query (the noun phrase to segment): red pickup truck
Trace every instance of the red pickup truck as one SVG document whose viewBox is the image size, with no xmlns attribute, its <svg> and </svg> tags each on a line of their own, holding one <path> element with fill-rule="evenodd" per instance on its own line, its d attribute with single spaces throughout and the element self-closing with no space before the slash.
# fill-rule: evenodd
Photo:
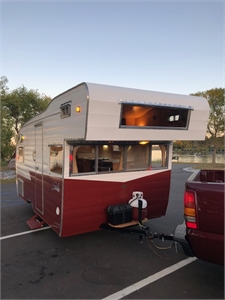
<svg viewBox="0 0 225 300">
<path fill-rule="evenodd" d="M 184 196 L 184 223 L 176 227 L 174 234 L 174 239 L 178 253 L 181 249 L 187 256 L 195 256 L 198 258 L 215 264 L 224 265 L 224 190 L 225 186 L 224 181 L 224 170 L 198 170 L 191 175 L 187 181 Z"/>
</svg>

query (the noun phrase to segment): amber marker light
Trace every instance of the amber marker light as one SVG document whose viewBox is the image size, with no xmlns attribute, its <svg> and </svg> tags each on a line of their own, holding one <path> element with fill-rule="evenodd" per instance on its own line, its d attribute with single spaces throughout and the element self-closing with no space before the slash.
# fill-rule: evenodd
<svg viewBox="0 0 225 300">
<path fill-rule="evenodd" d="M 76 109 L 76 111 L 78 114 L 81 110 L 80 106 L 77 106 Z"/>
<path fill-rule="evenodd" d="M 139 144 L 141 145 L 145 145 L 149 143 L 148 141 L 140 141 Z"/>
</svg>

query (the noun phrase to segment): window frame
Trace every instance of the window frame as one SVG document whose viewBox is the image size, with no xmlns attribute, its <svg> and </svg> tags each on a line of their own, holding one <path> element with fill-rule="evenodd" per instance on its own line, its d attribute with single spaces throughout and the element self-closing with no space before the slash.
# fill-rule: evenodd
<svg viewBox="0 0 225 300">
<path fill-rule="evenodd" d="M 63 173 L 63 164 L 64 166 L 63 162 L 64 148 L 62 144 L 50 144 L 48 145 L 49 149 L 49 170 L 50 172 L 55 174 L 62 175 Z M 61 161 L 62 165 L 61 169 L 59 166 L 58 168 L 62 170 L 60 171 L 62 172 L 55 171 L 55 170 L 51 168 L 52 161 L 51 160 L 52 154 L 51 156 L 52 147 L 56 147 L 61 148 L 62 154 Z M 56 167 L 55 169 L 57 169 Z M 58 157 L 58 154 L 57 155 Z"/>
<path fill-rule="evenodd" d="M 119 122 L 119 128 L 124 129 L 132 128 L 133 129 L 147 129 L 180 130 L 188 130 L 190 121 L 191 112 L 194 108 L 190 106 L 180 105 L 170 104 L 172 105 L 150 102 L 144 102 L 128 100 L 119 100 L 119 104 L 121 105 L 120 117 Z M 126 119 L 124 116 L 125 110 L 131 108 L 135 108 L 140 109 L 149 108 L 148 112 L 152 109 L 159 115 L 158 125 L 147 125 L 143 126 L 139 125 L 125 125 Z M 182 119 L 187 122 L 183 125 L 178 126 L 178 122 L 182 122 Z M 156 123 L 156 115 L 153 115 L 152 118 L 153 119 L 152 124 Z M 170 117 L 175 117 L 173 122 L 169 120 Z M 159 125 L 164 122 L 168 125 Z M 178 120 L 175 120 L 176 116 L 179 116 Z M 163 117 L 161 120 L 160 118 L 162 114 L 163 111 Z M 134 121 L 136 119 L 133 117 Z"/>
<path fill-rule="evenodd" d="M 17 162 L 22 163 L 24 163 L 25 157 L 25 147 L 24 146 L 20 146 L 16 149 L 18 149 L 17 156 Z M 20 150 L 22 150 L 22 155 L 18 154 L 20 153 Z M 22 160 L 19 158 L 22 157 Z"/>
<path fill-rule="evenodd" d="M 168 162 L 169 152 L 169 145 L 172 143 L 167 141 L 148 142 L 147 146 L 146 153 L 147 162 L 146 167 L 140 167 L 127 169 L 127 164 L 128 152 L 128 147 L 132 145 L 137 145 L 141 144 L 138 141 L 122 142 L 121 141 L 117 142 L 84 142 L 79 142 L 75 140 L 73 141 L 66 141 L 70 145 L 69 162 L 69 176 L 80 176 L 84 175 L 103 174 L 118 173 L 123 172 L 127 172 L 146 171 L 152 169 L 168 169 L 169 161 Z M 83 172 L 79 172 L 77 167 L 77 172 L 73 173 L 74 153 L 74 147 L 82 146 L 83 145 L 90 145 L 94 146 L 95 154 L 94 158 L 88 158 L 94 160 L 95 160 L 95 168 L 93 171 Z M 103 171 L 99 171 L 99 147 L 104 145 L 113 146 L 118 146 L 122 147 L 121 150 L 121 155 L 119 163 L 119 166 L 122 165 L 122 169 L 113 170 Z M 152 167 L 152 145 L 165 145 L 166 149 L 165 166 Z M 161 163 L 161 161 L 158 162 Z"/>
<path fill-rule="evenodd" d="M 61 119 L 66 118 L 71 116 L 71 108 L 72 102 L 70 101 L 68 101 L 60 105 L 60 115 Z"/>
</svg>

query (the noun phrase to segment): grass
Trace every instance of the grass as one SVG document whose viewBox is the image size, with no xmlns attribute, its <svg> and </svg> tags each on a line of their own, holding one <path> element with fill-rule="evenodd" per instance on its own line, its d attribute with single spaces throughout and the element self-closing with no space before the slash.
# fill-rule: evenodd
<svg viewBox="0 0 225 300">
<path fill-rule="evenodd" d="M 8 163 L 6 162 L 1 162 L 0 171 L 2 172 L 8 170 Z"/>
<path fill-rule="evenodd" d="M 1 180 L 0 178 L 0 185 L 8 184 L 12 183 L 16 183 L 16 178 L 11 178 L 13 179 L 7 179 Z"/>
<path fill-rule="evenodd" d="M 193 164 L 192 167 L 193 169 L 197 169 L 212 170 L 225 170 L 225 165 L 220 163 L 221 164 L 217 163 L 195 163 L 197 164 Z"/>
<path fill-rule="evenodd" d="M 219 163 L 188 163 L 193 169 L 197 169 L 212 170 L 225 170 L 225 164 Z M 180 163 L 178 162 L 172 162 L 178 164 Z"/>
<path fill-rule="evenodd" d="M 1 172 L 3 172 L 9 170 L 7 166 L 1 166 L 0 171 Z"/>
</svg>

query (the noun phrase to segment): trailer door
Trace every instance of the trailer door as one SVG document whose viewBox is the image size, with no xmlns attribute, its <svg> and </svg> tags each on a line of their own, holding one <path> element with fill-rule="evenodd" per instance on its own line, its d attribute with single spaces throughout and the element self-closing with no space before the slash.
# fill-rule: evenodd
<svg viewBox="0 0 225 300">
<path fill-rule="evenodd" d="M 39 213 L 43 214 L 43 204 L 44 200 L 43 195 L 43 128 L 42 123 L 40 123 L 35 125 L 35 150 L 36 154 L 35 167 L 35 192 L 34 190 L 35 196 L 35 210 L 38 210 Z"/>
</svg>

